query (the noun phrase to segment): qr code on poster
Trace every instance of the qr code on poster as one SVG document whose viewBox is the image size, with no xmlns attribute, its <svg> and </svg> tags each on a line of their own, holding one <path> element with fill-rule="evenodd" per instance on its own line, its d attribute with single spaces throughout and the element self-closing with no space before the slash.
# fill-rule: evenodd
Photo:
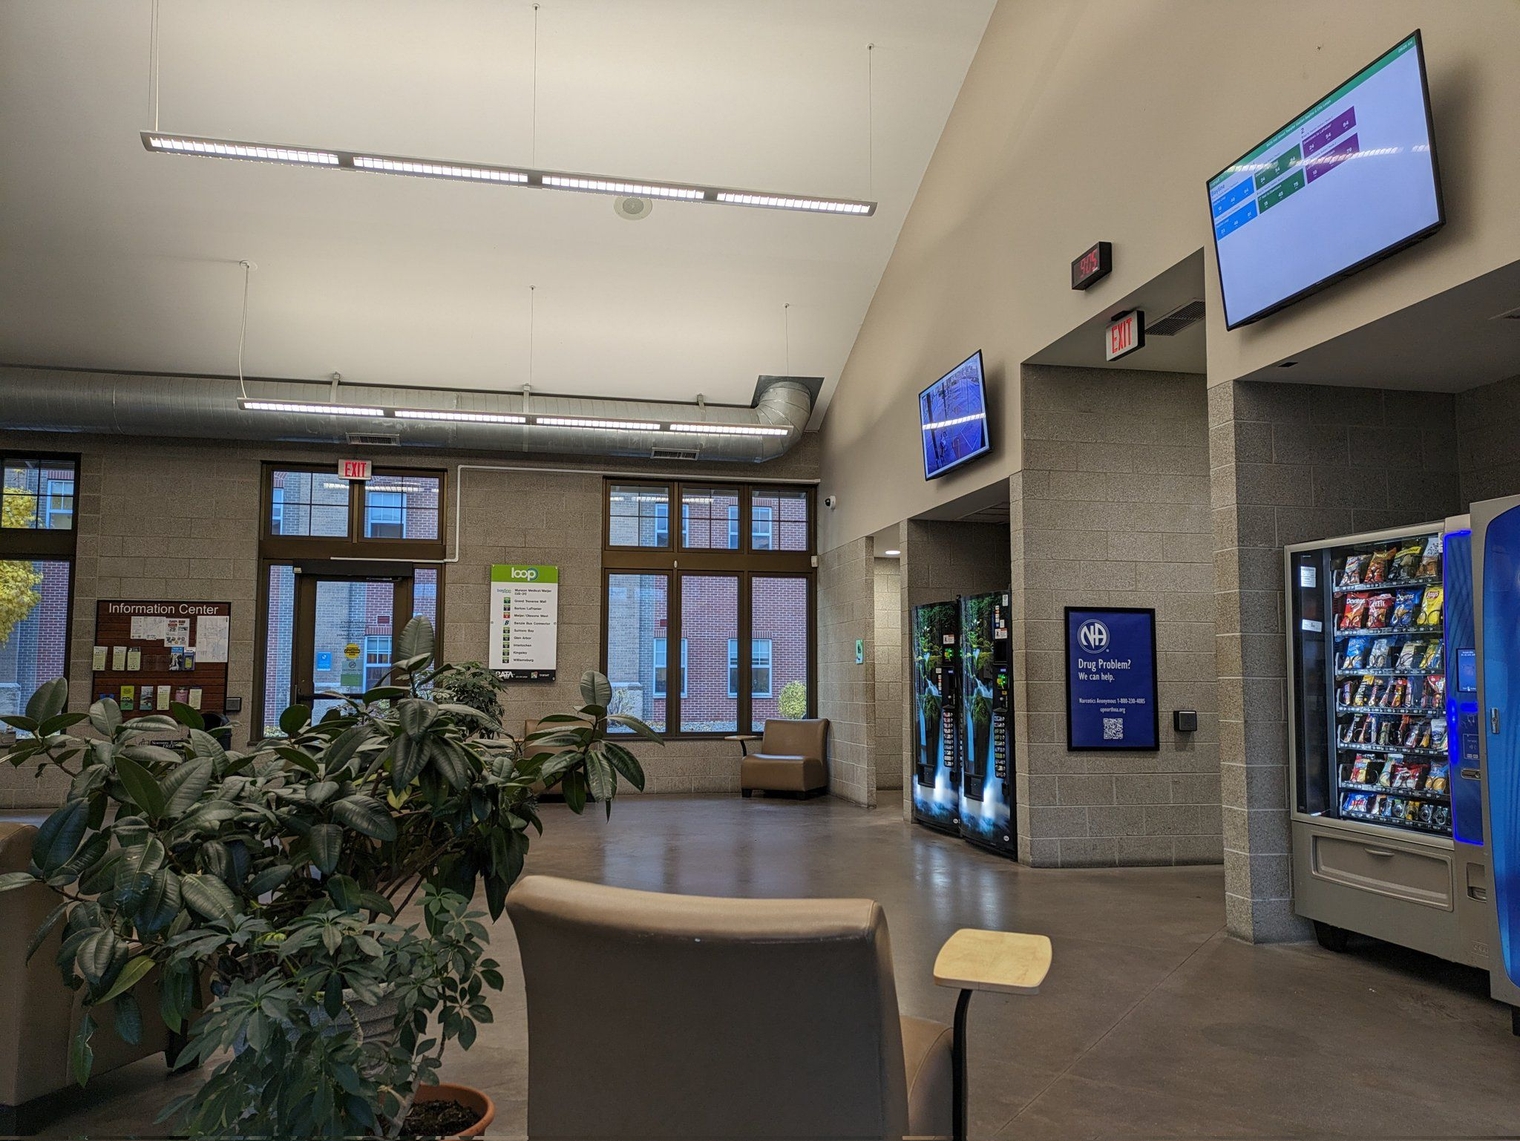
<svg viewBox="0 0 1520 1141">
<path fill-rule="evenodd" d="M 1117 717 L 1104 717 L 1103 722 L 1103 739 L 1109 741 L 1115 741 L 1124 739 L 1124 729 L 1123 718 Z"/>
</svg>

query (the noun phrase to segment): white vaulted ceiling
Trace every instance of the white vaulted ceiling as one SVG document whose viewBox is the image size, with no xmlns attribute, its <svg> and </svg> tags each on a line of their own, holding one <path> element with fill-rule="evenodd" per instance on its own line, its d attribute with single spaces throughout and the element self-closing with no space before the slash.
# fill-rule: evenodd
<svg viewBox="0 0 1520 1141">
<path fill-rule="evenodd" d="M 222 375 L 235 371 L 244 258 L 254 262 L 246 351 L 247 374 L 509 390 L 529 381 L 529 285 L 535 288 L 532 378 L 535 391 L 748 404 L 758 374 L 823 375 L 831 392 L 992 8 L 992 0 L 540 0 L 536 138 L 533 133 L 533 4 L 527 0 L 324 0 L 224 3 L 160 0 L 160 121 L 163 131 L 879 200 L 876 216 L 864 219 L 657 201 L 648 219 L 625 222 L 603 196 L 147 154 L 138 131 L 152 126 L 149 99 L 150 0 L 12 0 L 0 10 L 0 363 Z M 867 42 L 874 42 L 874 157 L 867 148 Z"/>
</svg>

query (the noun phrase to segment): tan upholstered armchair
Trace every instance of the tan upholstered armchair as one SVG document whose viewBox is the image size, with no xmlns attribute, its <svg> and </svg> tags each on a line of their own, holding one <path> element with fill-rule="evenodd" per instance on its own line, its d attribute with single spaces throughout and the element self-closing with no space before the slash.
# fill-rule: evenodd
<svg viewBox="0 0 1520 1141">
<path fill-rule="evenodd" d="M 76 1086 L 69 1067 L 69 1044 L 83 1017 L 81 994 L 64 986 L 55 961 L 62 930 L 56 928 L 28 963 L 25 959 L 27 943 L 59 901 L 52 891 L 40 884 L 0 893 L 0 1134 L 33 1131 L 55 1108 L 48 1096 Z M 141 1043 L 129 1046 L 115 1034 L 111 1018 L 103 1018 L 91 1041 L 94 1053 L 92 1073 L 98 1075 L 170 1048 L 168 1031 L 157 1012 L 156 994 L 142 996 L 143 1027 Z M 0 823 L 0 872 L 23 871 L 28 866 L 37 829 L 27 824 Z"/>
<path fill-rule="evenodd" d="M 742 735 L 731 738 L 740 742 L 745 754 L 740 765 L 741 793 L 748 798 L 754 790 L 788 792 L 803 795 L 820 795 L 828 790 L 826 763 L 829 720 L 821 719 L 769 719 L 765 722 L 763 738 Z M 757 740 L 760 745 L 751 752 L 749 743 Z"/>
<path fill-rule="evenodd" d="M 901 1138 L 905 1135 L 949 1136 L 952 1118 L 951 1029 L 935 1022 L 899 1015 L 886 920 L 879 904 L 865 899 L 755 900 L 681 896 L 628 890 L 544 876 L 528 876 L 509 893 L 506 908 L 516 931 L 526 983 L 529 1042 L 528 1135 L 531 1139 L 768 1138 Z"/>
</svg>

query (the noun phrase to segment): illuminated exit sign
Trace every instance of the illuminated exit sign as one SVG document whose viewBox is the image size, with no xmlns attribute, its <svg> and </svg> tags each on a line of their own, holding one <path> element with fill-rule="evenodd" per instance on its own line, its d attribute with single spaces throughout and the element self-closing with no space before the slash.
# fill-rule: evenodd
<svg viewBox="0 0 1520 1141">
<path fill-rule="evenodd" d="M 1106 359 L 1111 362 L 1126 356 L 1144 347 L 1144 316 L 1143 311 L 1136 309 L 1123 314 L 1111 322 L 1106 328 Z"/>
<path fill-rule="evenodd" d="M 363 460 L 345 459 L 340 462 L 340 475 L 344 480 L 365 481 L 371 479 L 371 461 Z"/>
</svg>

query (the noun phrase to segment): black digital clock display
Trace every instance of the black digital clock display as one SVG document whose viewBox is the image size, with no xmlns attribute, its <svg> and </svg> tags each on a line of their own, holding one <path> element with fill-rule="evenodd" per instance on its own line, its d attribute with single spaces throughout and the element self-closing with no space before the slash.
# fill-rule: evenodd
<svg viewBox="0 0 1520 1141">
<path fill-rule="evenodd" d="M 1112 268 L 1112 243 L 1100 241 L 1071 263 L 1071 287 L 1075 290 L 1085 290 L 1110 273 Z"/>
</svg>

